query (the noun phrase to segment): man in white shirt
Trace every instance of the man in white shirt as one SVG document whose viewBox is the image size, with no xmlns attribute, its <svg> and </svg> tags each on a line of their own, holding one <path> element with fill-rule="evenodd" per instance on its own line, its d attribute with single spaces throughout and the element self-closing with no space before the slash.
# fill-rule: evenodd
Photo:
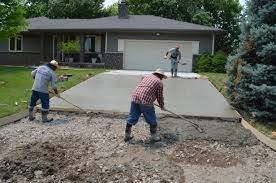
<svg viewBox="0 0 276 183">
<path fill-rule="evenodd" d="M 179 51 L 180 45 L 178 44 L 176 44 L 175 48 L 172 48 L 168 51 L 167 52 L 164 58 L 167 59 L 169 54 L 171 55 L 169 57 L 171 61 L 171 76 L 173 77 L 177 77 L 178 62 L 179 63 L 181 59 L 181 52 Z"/>
<path fill-rule="evenodd" d="M 55 72 L 55 70 L 59 68 L 58 62 L 54 60 L 51 61 L 51 62 L 45 65 L 40 66 L 31 73 L 33 80 L 34 78 L 34 83 L 33 83 L 31 100 L 29 108 L 29 120 L 31 121 L 35 119 L 33 111 L 37 101 L 40 99 L 42 107 L 41 109 L 42 117 L 42 122 L 45 123 L 50 122 L 54 119 L 50 119 L 47 117 L 49 110 L 49 95 L 48 86 L 50 82 L 55 94 L 58 94 L 57 85 L 57 78 Z"/>
</svg>

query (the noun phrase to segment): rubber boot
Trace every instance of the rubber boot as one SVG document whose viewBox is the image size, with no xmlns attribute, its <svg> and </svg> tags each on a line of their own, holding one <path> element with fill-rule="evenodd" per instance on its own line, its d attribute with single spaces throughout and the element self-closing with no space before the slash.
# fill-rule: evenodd
<svg viewBox="0 0 276 183">
<path fill-rule="evenodd" d="M 34 114 L 33 110 L 35 109 L 30 107 L 29 110 L 29 121 L 31 121 L 35 120 Z"/>
<path fill-rule="evenodd" d="M 53 121 L 53 118 L 49 118 L 47 117 L 48 115 L 48 111 L 43 111 L 41 112 L 42 114 L 42 122 L 44 123 L 48 123 Z"/>
<path fill-rule="evenodd" d="M 157 142 L 161 140 L 162 139 L 158 136 L 157 131 L 157 125 L 150 125 L 150 135 L 151 133 L 150 141 L 153 142 Z"/>
<path fill-rule="evenodd" d="M 133 136 L 131 136 L 131 131 L 132 125 L 128 124 L 126 125 L 125 134 L 124 141 L 127 142 L 131 140 L 132 138 L 133 140 Z"/>
<path fill-rule="evenodd" d="M 177 69 L 175 69 L 174 76 L 175 77 L 177 77 Z"/>
</svg>

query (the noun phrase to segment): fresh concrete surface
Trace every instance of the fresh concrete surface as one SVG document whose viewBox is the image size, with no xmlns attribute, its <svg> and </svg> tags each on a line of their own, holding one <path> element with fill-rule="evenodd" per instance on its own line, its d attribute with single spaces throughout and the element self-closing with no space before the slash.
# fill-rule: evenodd
<svg viewBox="0 0 276 183">
<path fill-rule="evenodd" d="M 104 74 L 119 75 L 126 75 L 141 76 L 149 74 L 150 74 L 154 71 L 144 71 L 128 70 L 112 70 L 114 71 L 107 72 Z M 190 73 L 178 72 L 178 77 L 189 79 L 193 79 L 201 77 L 200 76 L 200 75 L 196 73 Z M 171 77 L 171 73 L 169 72 L 165 72 L 165 74 L 167 77 Z"/>
<path fill-rule="evenodd" d="M 204 117 L 214 117 L 236 119 L 240 116 L 231 108 L 224 98 L 212 85 L 208 80 L 200 79 L 167 78 L 169 79 L 164 80 L 164 88 L 165 104 L 166 108 L 179 114 L 184 115 Z M 64 92 L 61 96 L 75 104 L 86 110 L 124 112 L 129 112 L 131 95 L 132 92 L 141 78 L 141 76 L 104 74 L 100 74 L 88 80 L 87 80 L 72 88 Z M 53 98 L 51 101 L 51 108 L 68 110 L 69 109 L 75 109 L 74 107 L 58 98 Z M 158 109 L 156 113 L 166 113 Z"/>
</svg>

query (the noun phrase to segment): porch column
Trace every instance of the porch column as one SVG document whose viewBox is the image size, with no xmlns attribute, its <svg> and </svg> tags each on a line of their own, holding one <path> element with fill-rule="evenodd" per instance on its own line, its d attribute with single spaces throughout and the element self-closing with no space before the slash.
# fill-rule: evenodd
<svg viewBox="0 0 276 183">
<path fill-rule="evenodd" d="M 45 41 L 45 37 L 44 33 L 41 33 L 40 38 L 40 61 L 42 62 L 46 61 L 44 60 L 45 56 L 45 45 L 44 47 Z"/>
<path fill-rule="evenodd" d="M 84 35 L 80 35 L 80 61 L 81 63 L 84 62 Z"/>
</svg>

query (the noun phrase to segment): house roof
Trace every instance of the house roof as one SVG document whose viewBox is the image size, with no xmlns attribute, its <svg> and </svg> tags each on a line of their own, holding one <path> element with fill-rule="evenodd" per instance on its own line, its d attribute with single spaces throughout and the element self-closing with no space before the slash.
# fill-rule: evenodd
<svg viewBox="0 0 276 183">
<path fill-rule="evenodd" d="M 218 32 L 223 30 L 212 27 L 195 24 L 179 21 L 174 20 L 150 15 L 133 15 L 126 19 L 120 19 L 116 16 L 106 17 L 94 19 L 49 19 L 45 17 L 42 17 L 27 19 L 28 26 L 27 30 L 31 31 L 34 30 L 66 30 L 70 31 L 79 30 L 95 30 L 118 31 L 165 31 L 188 32 L 192 31 L 205 32 Z"/>
</svg>

